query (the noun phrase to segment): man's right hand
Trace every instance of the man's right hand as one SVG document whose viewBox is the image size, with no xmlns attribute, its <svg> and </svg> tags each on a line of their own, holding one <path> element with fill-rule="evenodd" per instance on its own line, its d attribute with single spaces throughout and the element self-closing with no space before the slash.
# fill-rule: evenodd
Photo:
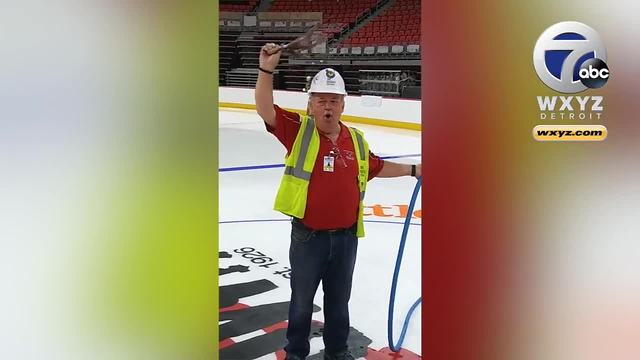
<svg viewBox="0 0 640 360">
<path fill-rule="evenodd" d="M 269 71 L 274 71 L 278 64 L 281 54 L 280 50 L 281 46 L 273 43 L 266 43 L 261 49 L 259 59 L 259 66 L 263 69 Z"/>
</svg>

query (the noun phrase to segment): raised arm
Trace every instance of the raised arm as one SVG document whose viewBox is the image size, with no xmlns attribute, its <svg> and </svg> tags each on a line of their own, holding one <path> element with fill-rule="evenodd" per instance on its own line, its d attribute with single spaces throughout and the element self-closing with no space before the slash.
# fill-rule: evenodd
<svg viewBox="0 0 640 360">
<path fill-rule="evenodd" d="M 276 116 L 274 108 L 273 95 L 273 75 L 264 71 L 273 72 L 277 66 L 279 62 L 281 52 L 279 50 L 280 46 L 272 43 L 268 43 L 261 48 L 259 59 L 259 67 L 265 71 L 259 70 L 258 75 L 255 92 L 256 109 L 258 113 L 266 123 L 273 127 L 276 127 Z"/>
</svg>

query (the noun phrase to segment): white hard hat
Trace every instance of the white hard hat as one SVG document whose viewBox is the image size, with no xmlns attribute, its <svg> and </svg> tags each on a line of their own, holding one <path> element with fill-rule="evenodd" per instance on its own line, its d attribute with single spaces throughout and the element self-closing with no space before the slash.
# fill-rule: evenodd
<svg viewBox="0 0 640 360">
<path fill-rule="evenodd" d="M 308 91 L 309 94 L 316 93 L 330 93 L 343 95 L 347 95 L 344 79 L 342 77 L 338 72 L 331 68 L 323 69 L 316 74 L 312 80 L 310 87 Z"/>
</svg>

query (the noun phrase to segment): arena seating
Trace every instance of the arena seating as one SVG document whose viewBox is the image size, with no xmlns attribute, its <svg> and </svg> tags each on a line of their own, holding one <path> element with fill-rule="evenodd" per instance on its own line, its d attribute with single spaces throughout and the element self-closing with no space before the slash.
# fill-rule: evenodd
<svg viewBox="0 0 640 360">
<path fill-rule="evenodd" d="M 344 76 L 347 92 L 352 95 L 373 95 L 391 97 L 420 98 L 420 4 L 418 0 L 397 0 L 390 5 L 381 0 L 274 0 L 268 12 L 284 12 L 323 13 L 323 32 L 332 27 L 331 32 L 349 37 L 328 43 L 326 54 L 309 52 L 289 57 L 284 54 L 274 74 L 274 88 L 299 92 L 306 86 L 306 78 L 314 75 L 320 69 L 330 65 Z M 258 73 L 258 59 L 260 47 L 268 42 L 286 43 L 304 33 L 317 19 L 312 16 L 304 20 L 289 21 L 284 25 L 269 21 L 245 26 L 235 13 L 220 22 L 220 86 L 254 87 Z M 349 35 L 349 30 L 361 22 L 365 24 L 354 33 Z M 258 1 L 243 1 L 248 5 L 253 2 L 252 11 Z M 234 2 L 238 5 L 239 0 L 227 0 L 222 3 Z M 382 11 L 375 11 L 382 6 Z"/>
<path fill-rule="evenodd" d="M 222 0 L 219 5 L 219 11 L 236 12 L 249 12 L 253 10 L 256 5 L 259 1 L 258 0 L 242 1 L 238 1 Z"/>
<path fill-rule="evenodd" d="M 420 4 L 419 0 L 397 0 L 393 5 L 385 10 L 341 43 L 344 46 L 368 46 L 398 44 L 402 45 L 415 44 L 419 44 L 420 40 Z"/>
<path fill-rule="evenodd" d="M 221 30 L 219 33 L 219 46 L 218 50 L 219 58 L 219 84 L 223 85 L 227 83 L 226 74 L 231 69 L 239 66 L 239 63 L 237 49 L 237 40 L 241 33 L 238 31 Z"/>
<path fill-rule="evenodd" d="M 337 33 L 341 29 L 356 21 L 361 16 L 367 12 L 378 3 L 378 0 L 314 0 L 310 1 L 300 0 L 275 0 L 269 11 L 274 12 L 323 12 L 323 24 L 330 24 L 337 25 L 337 30 L 332 33 Z"/>
</svg>

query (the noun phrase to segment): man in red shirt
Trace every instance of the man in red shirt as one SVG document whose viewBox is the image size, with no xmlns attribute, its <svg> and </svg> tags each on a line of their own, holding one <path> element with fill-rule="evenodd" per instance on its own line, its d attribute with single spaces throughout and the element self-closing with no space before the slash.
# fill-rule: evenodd
<svg viewBox="0 0 640 360">
<path fill-rule="evenodd" d="M 350 325 L 348 306 L 357 251 L 358 239 L 356 235 L 360 197 L 357 156 L 350 131 L 340 120 L 344 107 L 345 86 L 342 77 L 332 69 L 323 69 L 310 81 L 308 111 L 313 118 L 320 137 L 319 148 L 314 167 L 309 180 L 305 211 L 302 219 L 293 218 L 289 256 L 291 271 L 291 296 L 287 334 L 288 343 L 285 349 L 289 360 L 305 359 L 309 352 L 309 338 L 314 296 L 322 280 L 324 294 L 324 323 L 323 338 L 325 346 L 324 360 L 347 360 L 354 359 L 347 346 Z M 280 56 L 280 46 L 271 43 L 264 45 L 260 52 L 259 71 L 255 94 L 257 112 L 262 118 L 268 131 L 276 136 L 290 154 L 301 126 L 301 118 L 299 114 L 283 110 L 273 103 L 273 82 L 272 73 L 278 64 Z M 421 165 L 400 164 L 383 160 L 369 151 L 368 158 L 368 180 L 377 177 L 421 176 Z"/>
</svg>

